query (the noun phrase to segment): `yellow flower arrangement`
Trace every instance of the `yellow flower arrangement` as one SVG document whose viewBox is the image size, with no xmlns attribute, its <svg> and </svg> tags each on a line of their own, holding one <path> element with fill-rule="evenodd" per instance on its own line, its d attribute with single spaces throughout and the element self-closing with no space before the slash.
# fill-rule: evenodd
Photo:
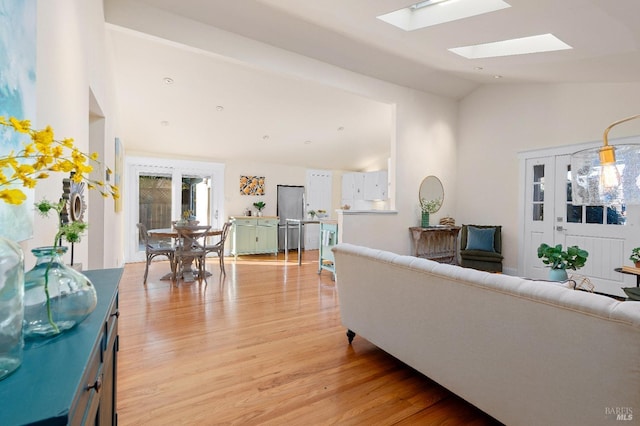
<svg viewBox="0 0 640 426">
<path fill-rule="evenodd" d="M 92 163 L 99 164 L 97 154 L 86 154 L 75 148 L 73 139 L 56 140 L 50 125 L 41 130 L 33 129 L 29 120 L 20 120 L 14 117 L 6 118 L 0 115 L 0 137 L 3 133 L 2 130 L 29 135 L 30 141 L 24 143 L 22 149 L 0 157 L 0 197 L 5 203 L 18 205 L 27 199 L 22 189 L 15 187 L 19 185 L 25 188 L 34 188 L 39 181 L 48 178 L 50 172 L 62 172 L 71 173 L 71 180 L 77 183 L 85 182 L 89 189 L 98 189 L 104 197 L 119 198 L 119 191 L 117 186 L 91 179 L 87 175 L 93 171 Z M 88 228 L 85 222 L 72 222 L 64 224 L 59 222 L 59 229 L 54 239 L 53 252 L 57 249 L 59 241 L 63 238 L 72 243 L 79 241 L 81 234 Z M 51 209 L 60 214 L 66 201 L 62 199 L 57 204 L 44 200 L 36 204 L 36 209 L 42 214 L 46 216 Z M 48 277 L 51 261 L 45 273 L 45 286 L 47 317 L 55 333 L 59 333 L 59 329 L 53 320 L 48 289 Z M 112 172 L 107 167 L 107 174 Z"/>
<path fill-rule="evenodd" d="M 94 170 L 91 162 L 97 163 L 98 156 L 95 152 L 89 155 L 78 150 L 74 145 L 74 140 L 70 138 L 55 140 L 53 130 L 49 126 L 40 130 L 33 129 L 29 120 L 20 120 L 14 117 L 6 118 L 0 115 L 0 126 L 17 133 L 28 134 L 31 140 L 18 152 L 11 151 L 6 156 L 0 156 L 0 199 L 9 204 L 20 204 L 27 198 L 22 189 L 12 187 L 19 183 L 25 188 L 34 188 L 39 180 L 48 178 L 50 172 L 74 172 L 72 179 L 78 183 L 85 181 L 89 189 L 98 189 L 104 197 L 120 198 L 117 186 L 100 181 L 90 179 L 87 175 Z M 111 169 L 107 169 L 107 173 L 111 173 Z"/>
</svg>

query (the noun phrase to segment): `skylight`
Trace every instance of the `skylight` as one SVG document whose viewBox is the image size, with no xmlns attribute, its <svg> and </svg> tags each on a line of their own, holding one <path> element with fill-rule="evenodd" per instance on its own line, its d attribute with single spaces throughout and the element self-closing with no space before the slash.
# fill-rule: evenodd
<svg viewBox="0 0 640 426">
<path fill-rule="evenodd" d="M 516 55 L 554 51 L 572 49 L 572 47 L 560 40 L 552 34 L 543 34 L 534 36 L 468 46 L 454 48 L 448 49 L 452 52 L 469 59 L 489 58 Z"/>
<path fill-rule="evenodd" d="M 397 10 L 393 12 L 378 16 L 377 18 L 406 31 L 411 31 L 448 22 L 483 14 L 511 7 L 509 4 L 501 0 L 429 0 L 419 2 L 409 7 Z"/>
</svg>

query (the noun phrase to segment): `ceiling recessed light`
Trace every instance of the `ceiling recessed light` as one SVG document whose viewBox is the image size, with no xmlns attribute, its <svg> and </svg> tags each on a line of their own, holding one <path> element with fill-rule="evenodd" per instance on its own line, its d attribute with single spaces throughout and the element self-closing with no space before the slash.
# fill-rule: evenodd
<svg viewBox="0 0 640 426">
<path fill-rule="evenodd" d="M 479 15 L 511 7 L 509 4 L 501 0 L 460 0 L 452 1 L 432 0 L 419 2 L 411 6 L 388 13 L 376 17 L 379 19 L 406 31 L 410 31 Z"/>
<path fill-rule="evenodd" d="M 165 77 L 164 79 L 163 77 L 163 81 L 166 85 L 170 85 L 174 83 L 174 80 L 173 79 L 169 77 Z"/>
<path fill-rule="evenodd" d="M 266 141 L 267 140 L 271 137 L 268 135 L 263 135 L 262 139 Z"/>
<path fill-rule="evenodd" d="M 345 129 L 343 128 L 345 127 L 341 126 L 337 128 L 338 131 L 342 131 Z"/>
<path fill-rule="evenodd" d="M 479 66 L 475 66 L 477 67 L 474 67 L 474 70 L 478 71 L 482 71 L 484 68 Z"/>
<path fill-rule="evenodd" d="M 313 142 L 310 140 L 305 140 L 304 143 L 305 145 L 309 145 Z"/>
<path fill-rule="evenodd" d="M 504 77 L 501 75 L 494 75 L 494 77 L 493 75 L 494 79 L 500 79 Z"/>
<path fill-rule="evenodd" d="M 535 53 L 572 49 L 572 47 L 560 40 L 552 34 L 544 34 L 533 36 L 520 38 L 488 43 L 447 49 L 454 53 L 469 59 L 490 58 Z"/>
<path fill-rule="evenodd" d="M 169 126 L 169 122 L 165 120 L 164 120 L 159 123 L 163 126 Z"/>
<path fill-rule="evenodd" d="M 218 105 L 217 107 L 216 105 L 216 110 L 219 111 L 223 111 L 224 109 L 224 107 L 220 105 Z"/>
</svg>

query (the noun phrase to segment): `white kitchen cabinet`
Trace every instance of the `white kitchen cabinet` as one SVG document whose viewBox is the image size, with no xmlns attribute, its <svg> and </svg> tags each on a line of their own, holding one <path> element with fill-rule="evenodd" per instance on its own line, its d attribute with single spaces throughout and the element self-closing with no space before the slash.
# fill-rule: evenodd
<svg viewBox="0 0 640 426">
<path fill-rule="evenodd" d="M 365 173 L 354 172 L 352 173 L 345 173 L 342 177 L 342 203 L 352 205 L 355 201 L 360 200 L 364 200 L 364 183 Z"/>
<path fill-rule="evenodd" d="M 386 170 L 382 170 L 365 173 L 364 182 L 364 200 L 386 200 L 388 197 L 387 191 L 388 183 L 388 176 Z"/>
<path fill-rule="evenodd" d="M 357 203 L 360 201 L 371 201 L 386 200 L 388 197 L 388 175 L 386 170 L 370 172 L 363 173 L 359 172 L 345 173 L 342 178 L 342 195 L 341 199 L 342 205 L 347 204 L 353 207 L 361 203 Z"/>
</svg>

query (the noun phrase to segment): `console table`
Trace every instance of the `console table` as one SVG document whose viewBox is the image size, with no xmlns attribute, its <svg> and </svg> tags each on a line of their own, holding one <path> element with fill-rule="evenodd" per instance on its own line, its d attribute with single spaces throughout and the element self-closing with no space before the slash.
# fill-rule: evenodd
<svg viewBox="0 0 640 426">
<path fill-rule="evenodd" d="M 444 263 L 458 264 L 457 260 L 458 234 L 461 228 L 456 226 L 434 226 L 425 228 L 419 227 L 409 227 L 412 236 L 414 248 L 414 256 L 421 257 Z"/>
<path fill-rule="evenodd" d="M 4 426 L 35 424 L 42 425 L 117 425 L 116 402 L 116 359 L 118 347 L 118 285 L 123 269 L 106 269 L 83 272 L 94 283 L 97 293 L 97 305 L 94 311 L 83 321 L 71 330 L 49 339 L 29 341 L 25 343 L 22 365 L 12 374 L 0 382 L 0 423 Z"/>
</svg>

